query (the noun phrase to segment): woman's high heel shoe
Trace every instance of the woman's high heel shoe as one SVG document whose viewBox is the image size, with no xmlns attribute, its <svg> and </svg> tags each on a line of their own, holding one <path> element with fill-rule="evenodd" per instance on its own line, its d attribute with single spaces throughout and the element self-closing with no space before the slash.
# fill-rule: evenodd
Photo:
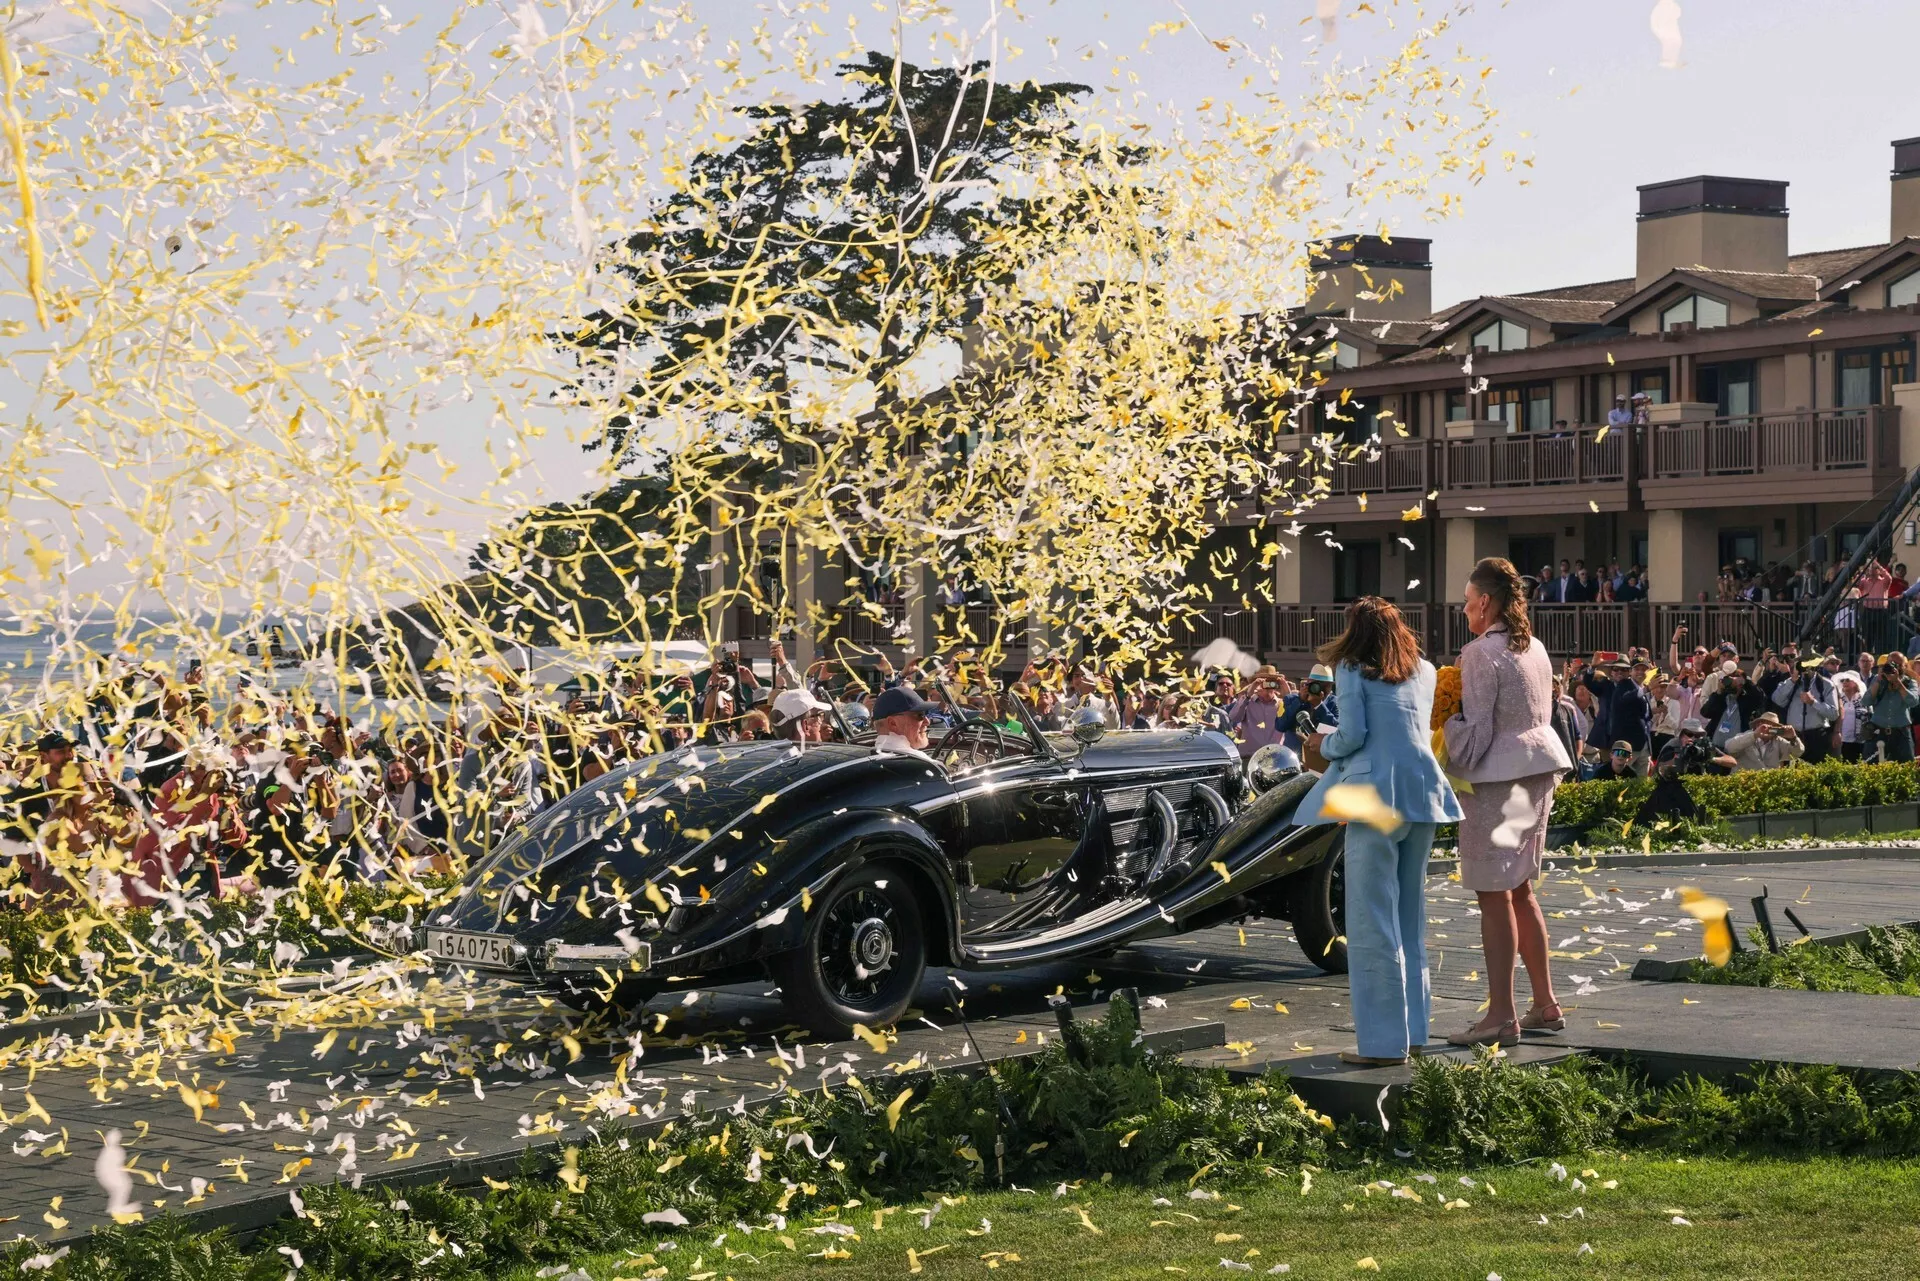
<svg viewBox="0 0 1920 1281">
<path fill-rule="evenodd" d="M 1466 1031 L 1449 1035 L 1446 1039 L 1450 1045 L 1469 1047 L 1497 1044 L 1517 1044 L 1520 1039 L 1519 1025 L 1514 1021 L 1488 1028 L 1471 1028 Z"/>
<path fill-rule="evenodd" d="M 1539 1007 L 1532 1008 L 1519 1020 L 1518 1027 L 1523 1030 L 1563 1031 L 1566 1025 L 1565 1018 L 1558 1005 L 1548 1007 L 1555 1010 L 1555 1014 L 1550 1017 L 1544 1014 Z"/>
</svg>

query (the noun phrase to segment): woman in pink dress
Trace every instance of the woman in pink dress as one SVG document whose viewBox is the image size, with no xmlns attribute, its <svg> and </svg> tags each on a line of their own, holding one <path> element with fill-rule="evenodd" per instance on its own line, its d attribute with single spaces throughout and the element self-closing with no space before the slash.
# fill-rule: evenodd
<svg viewBox="0 0 1920 1281">
<path fill-rule="evenodd" d="M 1452 1044 L 1517 1043 L 1522 1028 L 1561 1030 L 1565 1019 L 1552 990 L 1546 925 L 1531 884 L 1540 874 L 1554 787 L 1573 764 L 1552 725 L 1554 702 L 1552 665 L 1544 645 L 1531 633 L 1524 583 L 1508 560 L 1492 557 L 1478 562 L 1465 587 L 1464 617 L 1477 638 L 1461 651 L 1462 711 L 1443 725 L 1451 775 L 1472 783 L 1472 793 L 1460 793 L 1459 855 L 1462 884 L 1478 896 L 1490 1000 L 1487 1015 L 1470 1029 L 1447 1037 Z M 1533 992 L 1533 1007 L 1524 1018 L 1516 1016 L 1514 983 L 1515 953 L 1524 959 Z"/>
</svg>

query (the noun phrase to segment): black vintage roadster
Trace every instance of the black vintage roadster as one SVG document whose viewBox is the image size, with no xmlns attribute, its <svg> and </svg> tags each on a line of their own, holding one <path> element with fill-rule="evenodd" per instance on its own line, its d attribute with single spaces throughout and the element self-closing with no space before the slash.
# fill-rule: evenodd
<svg viewBox="0 0 1920 1281">
<path fill-rule="evenodd" d="M 842 725 L 842 743 L 761 742 L 681 749 L 613 770 L 538 815 L 483 860 L 453 906 L 429 921 L 422 942 L 436 960 L 519 975 L 579 1008 L 635 1008 L 674 978 L 726 983 L 772 972 L 796 1021 L 824 1035 L 897 1020 L 913 999 L 927 965 L 987 970 L 1110 952 L 1127 944 L 1258 914 L 1290 919 L 1307 958 L 1331 973 L 1345 970 L 1341 898 L 1342 828 L 1292 824 L 1294 810 L 1317 776 L 1246 770 L 1228 739 L 1206 728 L 1103 734 L 1097 724 L 1043 734 L 1022 706 L 1023 731 L 960 719 L 924 755 L 882 752 Z"/>
</svg>

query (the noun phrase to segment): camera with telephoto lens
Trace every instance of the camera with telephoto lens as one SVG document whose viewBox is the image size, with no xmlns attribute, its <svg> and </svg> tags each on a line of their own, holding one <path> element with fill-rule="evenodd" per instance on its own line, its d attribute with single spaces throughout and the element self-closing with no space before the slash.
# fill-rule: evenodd
<svg viewBox="0 0 1920 1281">
<path fill-rule="evenodd" d="M 1683 745 L 1677 744 L 1663 752 L 1655 767 L 1657 778 L 1671 779 L 1687 775 L 1705 774 L 1710 772 L 1714 753 L 1711 742 L 1703 737 Z"/>
</svg>

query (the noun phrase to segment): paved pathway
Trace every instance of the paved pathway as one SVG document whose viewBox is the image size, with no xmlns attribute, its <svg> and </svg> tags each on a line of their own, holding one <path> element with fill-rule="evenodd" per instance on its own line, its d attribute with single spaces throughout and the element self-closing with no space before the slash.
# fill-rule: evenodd
<svg viewBox="0 0 1920 1281">
<path fill-rule="evenodd" d="M 92 1171 L 106 1131 L 118 1129 L 135 1169 L 136 1193 L 149 1208 L 280 1211 L 288 1188 L 336 1178 L 505 1172 L 527 1144 L 578 1140 L 595 1124 L 642 1122 L 758 1100 L 792 1084 L 810 1087 L 849 1069 L 870 1074 L 893 1064 L 955 1065 L 976 1053 L 945 1008 L 949 992 L 962 994 L 979 1049 L 990 1057 L 1037 1047 L 1054 1029 L 1046 998 L 1057 993 L 1087 1007 L 1125 983 L 1148 996 L 1147 1026 L 1160 1032 L 1218 1020 L 1229 1048 L 1192 1051 L 1190 1059 L 1248 1070 L 1284 1062 L 1305 1079 L 1328 1074 L 1331 1053 L 1352 1043 L 1344 982 L 1308 965 L 1284 924 L 1258 922 L 1149 943 L 1093 964 L 1061 964 L 1000 975 L 931 975 L 921 995 L 926 1019 L 903 1025 L 898 1043 L 879 1054 L 865 1044 L 788 1044 L 768 984 L 666 995 L 655 1001 L 641 1068 L 619 1083 L 608 1045 L 569 1045 L 563 1016 L 503 983 L 434 993 L 435 1025 L 393 1017 L 362 1028 L 276 1030 L 265 1006 L 231 1019 L 227 1033 L 201 1028 L 161 1052 L 148 1034 L 134 1054 L 87 1050 L 113 1038 L 72 1026 L 61 1036 L 0 1051 L 0 1220 L 36 1238 L 70 1235 L 102 1220 L 106 1199 Z M 1637 958 L 1697 955 L 1698 925 L 1678 912 L 1674 887 L 1691 883 L 1730 899 L 1742 924 L 1752 920 L 1745 899 L 1766 884 L 1818 932 L 1920 917 L 1920 864 L 1861 860 L 1756 867 L 1552 869 L 1542 890 L 1573 1022 L 1563 1042 L 1527 1047 L 1528 1058 L 1578 1045 L 1620 1049 L 1662 1040 L 1746 1060 L 1780 1046 L 1779 1022 L 1758 1005 L 1789 994 L 1628 982 Z M 1441 875 L 1429 887 L 1437 1033 L 1471 1022 L 1483 997 L 1472 896 Z M 1857 1002 L 1901 1002 L 1888 1034 L 1872 1066 L 1920 1062 L 1920 1001 L 1816 996 L 1803 1003 L 1861 1026 Z"/>
</svg>

